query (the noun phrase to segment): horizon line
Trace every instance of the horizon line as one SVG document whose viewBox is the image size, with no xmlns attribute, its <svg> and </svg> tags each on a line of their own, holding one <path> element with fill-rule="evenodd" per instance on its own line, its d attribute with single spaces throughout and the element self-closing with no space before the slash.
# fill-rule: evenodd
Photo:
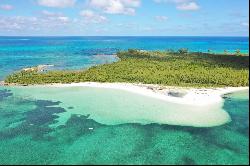
<svg viewBox="0 0 250 166">
<path fill-rule="evenodd" d="M 194 35 L 196 36 L 190 35 L 191 36 L 187 35 L 165 35 L 161 36 L 155 35 L 137 35 L 139 36 L 133 35 L 116 35 L 118 36 L 114 35 L 98 35 L 100 36 L 96 35 L 0 35 L 0 37 L 248 37 L 249 39 L 249 36 L 226 36 L 220 35 L 222 36 L 217 35 L 213 36 L 211 35 L 207 35 L 202 36 L 200 35 L 198 36 Z"/>
</svg>

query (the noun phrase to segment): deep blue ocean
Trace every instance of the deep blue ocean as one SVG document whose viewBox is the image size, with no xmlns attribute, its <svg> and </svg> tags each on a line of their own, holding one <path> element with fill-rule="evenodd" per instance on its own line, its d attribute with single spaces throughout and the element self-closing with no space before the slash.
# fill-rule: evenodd
<svg viewBox="0 0 250 166">
<path fill-rule="evenodd" d="M 131 48 L 135 49 L 150 50 L 163 50 L 172 49 L 177 50 L 181 48 L 187 48 L 191 51 L 207 52 L 209 49 L 213 52 L 223 52 L 226 50 L 229 52 L 234 52 L 238 49 L 240 49 L 242 53 L 249 53 L 249 37 L 0 37 L 0 80 L 4 79 L 5 76 L 15 71 L 22 69 L 22 68 L 34 66 L 42 64 L 49 64 L 54 65 L 54 69 L 78 69 L 87 68 L 94 65 L 112 62 L 116 60 L 115 56 L 113 54 L 120 50 L 126 50 Z"/>
</svg>

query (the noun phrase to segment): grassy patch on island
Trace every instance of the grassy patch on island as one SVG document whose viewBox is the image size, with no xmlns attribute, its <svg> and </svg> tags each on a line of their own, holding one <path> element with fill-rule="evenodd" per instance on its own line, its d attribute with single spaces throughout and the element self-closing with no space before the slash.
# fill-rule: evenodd
<svg viewBox="0 0 250 166">
<path fill-rule="evenodd" d="M 95 66 L 83 71 L 52 71 L 44 73 L 38 72 L 36 70 L 32 71 L 21 71 L 8 76 L 5 81 L 6 83 L 23 84 L 38 84 L 61 83 L 96 82 L 125 82 L 134 83 L 157 84 L 172 86 L 212 87 L 218 87 L 233 86 L 231 87 L 245 86 L 249 86 L 249 56 L 221 55 L 198 53 L 190 53 L 184 52 L 174 53 L 154 51 L 155 52 L 149 52 L 133 50 L 120 52 L 116 55 L 121 59 L 116 63 Z"/>
</svg>

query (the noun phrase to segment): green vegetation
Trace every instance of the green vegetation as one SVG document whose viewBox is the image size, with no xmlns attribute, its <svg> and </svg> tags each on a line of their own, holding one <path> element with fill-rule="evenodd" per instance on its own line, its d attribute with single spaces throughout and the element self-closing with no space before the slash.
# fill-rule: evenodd
<svg viewBox="0 0 250 166">
<path fill-rule="evenodd" d="M 182 48 L 183 49 L 179 49 L 178 52 L 178 53 L 183 54 L 187 54 L 188 53 L 188 49 Z"/>
<path fill-rule="evenodd" d="M 162 52 L 158 51 L 150 52 L 133 50 L 129 50 L 124 52 L 120 52 L 116 55 L 121 59 L 119 61 L 114 63 L 91 67 L 90 69 L 82 71 L 52 71 L 45 73 L 40 73 L 36 71 L 22 71 L 8 76 L 5 81 L 6 83 L 23 84 L 38 84 L 84 82 L 126 82 L 135 83 L 158 84 L 173 86 L 211 87 L 218 87 L 231 86 L 235 87 L 240 86 L 249 86 L 249 56 L 218 55 L 203 53 L 188 53 L 188 50 L 183 49 L 176 52 Z"/>
<path fill-rule="evenodd" d="M 235 52 L 235 55 L 240 56 L 242 55 L 240 50 L 238 48 Z"/>
</svg>

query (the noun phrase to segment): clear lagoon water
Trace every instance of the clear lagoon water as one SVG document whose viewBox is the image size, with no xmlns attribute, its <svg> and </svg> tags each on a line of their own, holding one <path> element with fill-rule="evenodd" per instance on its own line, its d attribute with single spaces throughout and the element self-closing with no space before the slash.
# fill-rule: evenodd
<svg viewBox="0 0 250 166">
<path fill-rule="evenodd" d="M 177 50 L 181 48 L 187 48 L 191 51 L 207 52 L 209 50 L 222 53 L 225 49 L 230 52 L 234 52 L 238 49 L 240 49 L 242 53 L 249 53 L 249 37 L 0 37 L 0 80 L 4 79 L 4 77 L 13 72 L 26 67 L 36 66 L 42 64 L 53 64 L 55 69 L 80 69 L 87 68 L 94 65 L 113 62 L 117 60 L 113 54 L 120 50 L 126 50 L 131 48 L 135 49 L 150 50 L 165 50 L 170 49 Z"/>
<path fill-rule="evenodd" d="M 189 127 L 152 123 L 147 124 L 139 123 L 135 123 L 139 120 L 143 121 L 145 116 L 136 114 L 141 111 L 131 110 L 130 115 L 127 110 L 129 105 L 134 106 L 136 101 L 137 107 L 144 107 L 144 114 L 155 114 L 151 112 L 158 110 L 151 107 L 147 107 L 149 104 L 137 101 L 146 100 L 142 95 L 140 99 L 134 100 L 139 97 L 132 93 L 126 93 L 126 103 L 120 99 L 121 95 L 120 92 L 106 91 L 91 89 L 92 93 L 87 96 L 82 96 L 82 112 L 74 112 L 75 106 L 72 96 L 67 95 L 69 102 L 65 103 L 61 101 L 53 100 L 45 100 L 44 93 L 47 91 L 38 87 L 32 89 L 32 96 L 22 92 L 31 90 L 26 88 L 6 87 L 0 87 L 0 164 L 249 164 L 249 92 L 245 91 L 232 94 L 225 96 L 225 103 L 223 109 L 227 111 L 232 118 L 231 122 L 215 127 L 200 128 L 196 127 Z M 134 113 L 137 117 L 137 121 L 128 123 L 115 124 L 119 114 L 123 114 L 123 110 L 129 118 Z M 64 95 L 65 89 L 52 90 L 55 96 Z M 108 120 L 108 122 L 114 121 L 114 125 L 108 125 L 103 123 L 99 123 L 101 119 Z M 158 107 L 165 109 L 163 103 L 152 100 L 152 103 L 156 102 Z M 99 110 L 92 109 L 94 104 L 104 107 Z M 102 109 L 104 114 L 99 117 L 95 113 L 102 114 Z M 107 116 L 106 108 L 111 110 Z M 69 89 L 74 97 L 72 89 Z M 68 117 L 63 116 L 67 112 Z M 64 120 L 62 124 L 61 116 Z M 175 121 L 175 116 L 171 118 Z"/>
</svg>

